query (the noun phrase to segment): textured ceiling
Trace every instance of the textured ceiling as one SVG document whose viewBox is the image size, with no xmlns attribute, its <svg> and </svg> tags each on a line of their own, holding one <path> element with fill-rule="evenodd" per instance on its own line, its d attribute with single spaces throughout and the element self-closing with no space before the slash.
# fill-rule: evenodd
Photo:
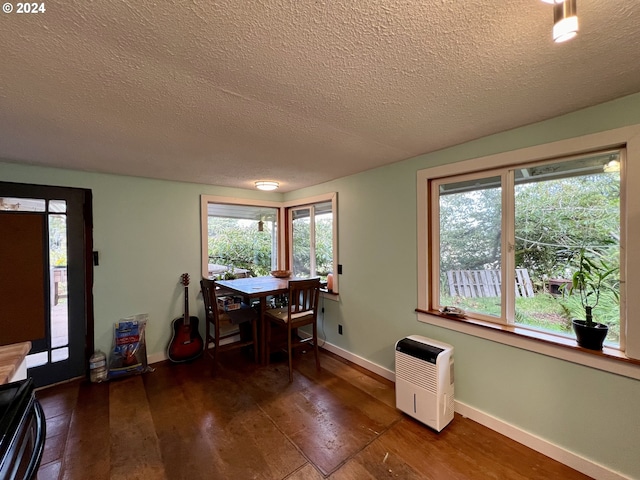
<svg viewBox="0 0 640 480">
<path fill-rule="evenodd" d="M 46 0 L 44 14 L 0 14 L 0 158 L 7 161 L 246 188 L 259 179 L 279 180 L 284 192 L 312 185 L 562 114 L 640 91 L 640 1 L 578 0 L 580 35 L 569 43 L 555 44 L 551 41 L 552 7 L 538 0 L 509 2 L 490 0 L 170 0 L 159 2 L 147 0 Z"/>
</svg>

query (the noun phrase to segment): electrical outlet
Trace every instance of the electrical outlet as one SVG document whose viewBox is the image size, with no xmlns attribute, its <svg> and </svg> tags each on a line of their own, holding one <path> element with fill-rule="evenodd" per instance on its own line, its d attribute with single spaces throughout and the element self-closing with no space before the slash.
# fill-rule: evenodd
<svg viewBox="0 0 640 480">
<path fill-rule="evenodd" d="M 338 327 L 338 332 L 341 336 L 343 333 L 343 329 L 342 325 L 339 324 Z"/>
</svg>

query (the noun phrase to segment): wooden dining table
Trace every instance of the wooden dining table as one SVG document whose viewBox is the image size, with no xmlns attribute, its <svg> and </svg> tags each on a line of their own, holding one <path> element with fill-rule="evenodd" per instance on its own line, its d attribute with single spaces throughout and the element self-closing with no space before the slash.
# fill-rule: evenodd
<svg viewBox="0 0 640 480">
<path fill-rule="evenodd" d="M 268 360 L 266 352 L 266 325 L 264 315 L 267 308 L 267 297 L 275 295 L 288 293 L 289 283 L 290 278 L 278 278 L 270 276 L 263 277 L 251 277 L 216 281 L 217 285 L 231 291 L 235 294 L 250 299 L 258 299 L 260 307 L 259 325 L 260 335 L 259 343 L 260 347 L 260 360 L 262 364 L 266 364 Z"/>
</svg>

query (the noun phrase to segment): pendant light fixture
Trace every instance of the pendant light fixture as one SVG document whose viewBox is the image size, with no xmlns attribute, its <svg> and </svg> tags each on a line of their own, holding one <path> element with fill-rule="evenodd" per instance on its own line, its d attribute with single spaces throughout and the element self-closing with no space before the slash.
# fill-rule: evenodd
<svg viewBox="0 0 640 480">
<path fill-rule="evenodd" d="M 557 43 L 564 42 L 573 38 L 576 36 L 579 28 L 577 13 L 577 0 L 542 0 L 544 3 L 553 4 L 554 14 L 553 39 Z"/>
<path fill-rule="evenodd" d="M 578 23 L 576 0 L 566 0 L 561 3 L 556 3 L 554 6 L 554 17 L 553 38 L 556 43 L 560 43 L 574 38 L 577 34 L 579 28 Z"/>
<path fill-rule="evenodd" d="M 606 173 L 620 172 L 621 168 L 620 161 L 617 159 L 612 159 L 603 167 L 603 171 Z"/>
</svg>

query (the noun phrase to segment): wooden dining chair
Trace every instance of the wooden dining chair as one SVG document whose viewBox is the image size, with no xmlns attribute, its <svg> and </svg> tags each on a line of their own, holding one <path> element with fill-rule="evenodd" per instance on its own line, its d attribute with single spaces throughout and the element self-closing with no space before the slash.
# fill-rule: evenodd
<svg viewBox="0 0 640 480">
<path fill-rule="evenodd" d="M 272 326 L 282 327 L 286 328 L 287 341 L 286 350 L 288 354 L 289 376 L 289 382 L 293 382 L 292 352 L 295 347 L 308 342 L 313 342 L 317 370 L 320 370 L 319 351 L 317 337 L 318 302 L 320 293 L 320 279 L 316 279 L 293 280 L 289 281 L 288 302 L 286 307 L 267 309 L 264 313 L 264 319 L 268 322 L 266 339 L 267 359 L 269 359 L 270 353 L 271 334 Z M 306 325 L 313 325 L 312 336 L 304 339 L 293 338 L 297 328 Z"/>
<path fill-rule="evenodd" d="M 252 308 L 242 308 L 236 311 L 227 312 L 218 306 L 218 298 L 223 291 L 214 280 L 202 279 L 200 283 L 205 307 L 206 320 L 205 351 L 214 360 L 214 369 L 218 360 L 218 353 L 247 346 L 253 345 L 254 355 L 254 361 L 258 364 L 258 351 L 259 347 L 257 327 L 258 315 Z M 251 339 L 242 339 L 240 334 L 241 326 L 248 322 L 251 326 Z M 239 335 L 239 339 L 222 344 L 221 340 L 230 339 Z M 208 348 L 212 342 L 213 350 Z"/>
</svg>

